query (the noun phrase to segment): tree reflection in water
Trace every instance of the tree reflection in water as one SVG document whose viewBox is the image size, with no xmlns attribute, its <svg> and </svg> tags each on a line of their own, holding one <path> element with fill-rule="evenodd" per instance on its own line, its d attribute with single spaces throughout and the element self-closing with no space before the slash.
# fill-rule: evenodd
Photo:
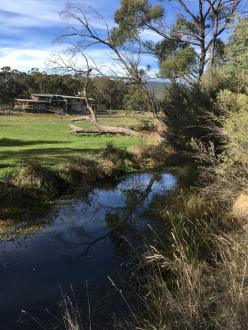
<svg viewBox="0 0 248 330">
<path fill-rule="evenodd" d="M 143 236 L 144 227 L 140 226 L 140 220 L 143 220 L 144 211 L 148 208 L 153 197 L 155 197 L 158 192 L 153 192 L 153 187 L 155 183 L 160 183 L 160 192 L 165 192 L 172 189 L 165 185 L 169 183 L 164 180 L 163 179 L 162 175 L 154 174 L 146 177 L 146 180 L 141 176 L 134 175 L 129 177 L 128 181 L 124 185 L 120 184 L 120 187 L 114 191 L 118 200 L 118 193 L 122 199 L 121 205 L 116 204 L 109 196 L 106 201 L 102 202 L 98 195 L 101 190 L 95 190 L 87 204 L 85 203 L 86 211 L 90 206 L 91 209 L 90 216 L 87 212 L 87 218 L 93 221 L 101 214 L 103 217 L 108 230 L 103 233 L 103 234 L 95 236 L 94 234 L 88 232 L 79 224 L 75 228 L 78 235 L 78 229 L 82 234 L 82 239 L 78 242 L 72 241 L 71 239 L 61 235 L 60 239 L 67 245 L 73 248 L 83 247 L 83 251 L 74 258 L 74 261 L 82 257 L 89 257 L 89 253 L 92 247 L 101 241 L 109 239 L 114 246 L 119 255 L 125 255 L 134 241 L 142 240 Z"/>
</svg>

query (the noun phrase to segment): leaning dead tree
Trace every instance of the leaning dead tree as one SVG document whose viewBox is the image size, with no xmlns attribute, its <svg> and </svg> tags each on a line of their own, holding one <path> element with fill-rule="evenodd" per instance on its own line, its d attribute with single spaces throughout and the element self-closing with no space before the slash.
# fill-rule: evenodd
<svg viewBox="0 0 248 330">
<path fill-rule="evenodd" d="M 150 69 L 149 67 L 145 68 L 142 65 L 142 41 L 138 42 L 137 39 L 135 46 L 133 43 L 122 45 L 114 40 L 112 32 L 113 31 L 102 16 L 92 8 L 86 7 L 80 7 L 76 5 L 68 5 L 66 10 L 62 13 L 62 17 L 66 20 L 70 21 L 71 23 L 66 32 L 60 38 L 63 42 L 68 43 L 72 46 L 73 51 L 89 59 L 89 51 L 98 47 L 109 52 L 109 58 L 114 65 L 114 67 L 107 66 L 108 71 L 110 75 L 120 79 L 124 79 L 128 84 L 135 84 L 141 87 L 146 95 L 148 107 L 154 118 L 158 118 L 154 98 L 147 85 L 147 83 L 150 78 L 148 74 Z M 93 68 L 100 75 L 104 75 L 103 65 L 96 64 L 96 60 L 91 57 L 91 69 Z M 101 33 L 94 25 L 93 20 L 100 26 Z"/>
<path fill-rule="evenodd" d="M 81 89 L 78 93 L 78 95 L 85 98 L 87 110 L 89 111 L 89 116 L 84 116 L 79 118 L 79 120 L 89 120 L 93 125 L 94 129 L 86 129 L 79 127 L 75 125 L 68 125 L 72 133 L 86 134 L 92 133 L 103 134 L 109 133 L 114 134 L 118 134 L 130 136 L 140 136 L 144 134 L 128 128 L 116 126 L 110 126 L 102 125 L 98 120 L 97 115 L 93 106 L 92 105 L 91 100 L 89 96 L 89 83 L 93 67 L 91 67 L 89 58 L 86 55 L 81 49 L 77 49 L 77 53 L 80 53 L 84 63 L 80 65 L 80 68 L 78 68 L 77 63 L 77 59 L 75 59 L 75 52 L 76 46 L 73 47 L 73 54 L 69 54 L 65 57 L 60 55 L 54 56 L 51 61 L 55 67 L 59 70 L 63 72 L 71 72 L 77 76 L 77 80 L 81 78 Z"/>
</svg>

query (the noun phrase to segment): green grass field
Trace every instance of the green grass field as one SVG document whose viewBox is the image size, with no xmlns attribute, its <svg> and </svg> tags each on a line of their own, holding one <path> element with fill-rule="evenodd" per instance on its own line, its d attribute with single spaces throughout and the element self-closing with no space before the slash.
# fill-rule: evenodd
<svg viewBox="0 0 248 330">
<path fill-rule="evenodd" d="M 130 137 L 110 135 L 95 135 L 93 134 L 85 136 L 70 133 L 68 126 L 70 123 L 68 117 L 56 115 L 48 115 L 30 114 L 24 115 L 4 115 L 0 116 L 0 178 L 5 178 L 14 175 L 26 161 L 35 160 L 46 166 L 56 169 L 59 169 L 64 160 L 72 156 L 77 154 L 94 157 L 100 151 L 105 147 L 107 143 L 111 143 L 115 146 L 124 149 L 134 145 L 145 143 L 144 139 L 135 137 Z M 128 117 L 101 117 L 100 122 L 111 125 L 118 125 L 127 127 L 140 124 L 136 118 Z M 77 122 L 76 125 L 84 128 L 90 127 L 90 123 L 84 122 Z"/>
</svg>

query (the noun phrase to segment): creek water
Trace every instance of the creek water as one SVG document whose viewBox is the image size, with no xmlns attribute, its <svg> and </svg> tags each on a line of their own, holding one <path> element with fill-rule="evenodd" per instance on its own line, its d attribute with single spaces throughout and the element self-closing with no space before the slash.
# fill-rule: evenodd
<svg viewBox="0 0 248 330">
<path fill-rule="evenodd" d="M 82 323 L 85 329 L 89 328 L 89 318 L 95 322 L 93 329 L 111 329 L 107 325 L 114 314 L 124 313 L 122 308 L 117 302 L 120 295 L 109 279 L 110 277 L 114 283 L 118 283 L 121 271 L 128 267 L 130 252 L 137 246 L 142 245 L 145 235 L 149 236 L 150 226 L 156 220 L 150 218 L 145 212 L 154 197 L 167 194 L 175 187 L 177 180 L 175 176 L 169 173 L 155 174 L 133 174 L 106 188 L 96 188 L 85 198 L 75 198 L 63 204 L 56 213 L 52 213 L 47 216 L 49 223 L 43 230 L 32 235 L 14 240 L 0 242 L 0 328 L 4 330 L 26 329 L 64 329 L 59 304 L 62 295 L 71 297 L 72 303 L 82 310 L 83 319 Z M 89 315 L 89 305 L 91 310 Z"/>
</svg>

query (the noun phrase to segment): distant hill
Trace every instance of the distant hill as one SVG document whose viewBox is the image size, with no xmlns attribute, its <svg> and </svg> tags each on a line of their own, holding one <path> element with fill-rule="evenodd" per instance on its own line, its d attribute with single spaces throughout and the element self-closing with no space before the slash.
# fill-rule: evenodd
<svg viewBox="0 0 248 330">
<path fill-rule="evenodd" d="M 149 81 L 147 84 L 148 87 L 151 92 L 155 94 L 153 95 L 158 99 L 162 99 L 163 97 L 166 83 L 157 81 Z"/>
</svg>

